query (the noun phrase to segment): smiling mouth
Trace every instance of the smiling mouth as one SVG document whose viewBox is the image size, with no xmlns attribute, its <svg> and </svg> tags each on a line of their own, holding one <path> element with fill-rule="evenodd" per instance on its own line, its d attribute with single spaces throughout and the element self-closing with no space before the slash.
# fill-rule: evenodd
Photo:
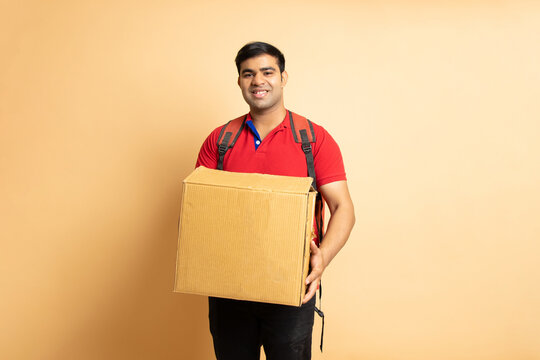
<svg viewBox="0 0 540 360">
<path fill-rule="evenodd" d="M 268 90 L 255 90 L 250 92 L 257 98 L 263 98 L 268 92 Z"/>
</svg>

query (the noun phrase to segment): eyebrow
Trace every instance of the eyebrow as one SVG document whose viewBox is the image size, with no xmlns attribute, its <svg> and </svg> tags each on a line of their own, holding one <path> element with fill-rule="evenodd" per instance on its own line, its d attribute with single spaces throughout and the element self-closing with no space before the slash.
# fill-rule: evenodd
<svg viewBox="0 0 540 360">
<path fill-rule="evenodd" d="M 273 67 L 262 67 L 264 68 L 260 68 L 259 71 L 266 71 L 270 70 L 275 71 L 277 70 Z M 248 73 L 254 73 L 255 71 L 251 69 L 247 68 L 241 71 L 241 74 Z"/>
</svg>

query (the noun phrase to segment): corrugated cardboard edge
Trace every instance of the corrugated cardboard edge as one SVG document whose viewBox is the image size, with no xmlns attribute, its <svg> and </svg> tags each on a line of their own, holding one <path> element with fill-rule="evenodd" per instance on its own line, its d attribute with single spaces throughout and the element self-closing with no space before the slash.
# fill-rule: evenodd
<svg viewBox="0 0 540 360">
<path fill-rule="evenodd" d="M 309 268 L 309 258 L 306 258 L 306 251 L 309 251 L 309 244 L 310 238 L 309 240 L 310 235 L 308 233 L 308 226 L 309 222 L 308 220 L 310 217 L 310 208 L 311 206 L 309 202 L 309 194 L 310 193 L 306 194 L 307 198 L 306 215 L 306 226 L 304 232 L 304 252 L 302 264 L 302 272 L 300 277 L 302 282 L 300 287 L 300 291 L 297 306 L 301 306 L 303 297 L 304 297 L 306 286 L 305 280 L 308 274 Z"/>
<path fill-rule="evenodd" d="M 183 183 L 206 186 L 216 186 L 226 188 L 240 189 L 242 190 L 246 189 L 254 191 L 286 193 L 291 194 L 308 194 L 313 191 L 313 187 L 310 185 L 311 181 L 306 179 L 308 178 L 292 176 L 255 173 L 242 173 L 230 172 L 222 170 L 210 169 L 203 166 L 199 166 L 189 175 L 183 180 Z M 300 182 L 296 190 L 282 188 L 275 190 L 263 187 L 243 185 L 238 185 L 227 183 L 211 184 L 197 177 L 208 175 L 212 175 L 213 172 L 215 176 L 224 176 L 226 177 L 241 174 L 251 176 L 258 178 L 274 179 L 281 178 L 289 178 L 294 179 L 295 182 Z"/>
<path fill-rule="evenodd" d="M 308 199 L 308 206 L 306 206 L 306 226 L 304 236 L 304 253 L 302 270 L 301 279 L 302 282 L 299 296 L 299 300 L 296 306 L 301 306 L 304 297 L 306 292 L 306 285 L 305 281 L 309 273 L 310 255 L 310 244 L 314 237 L 314 223 L 313 225 L 314 218 L 315 204 L 316 196 L 317 192 L 311 187 L 307 195 Z"/>
<path fill-rule="evenodd" d="M 185 179 L 183 182 L 182 180 L 182 190 L 180 200 L 180 209 L 178 221 L 177 232 L 177 253 L 175 269 L 175 277 L 173 291 L 175 292 L 179 292 L 177 288 L 178 280 L 178 271 L 179 261 L 180 245 L 179 247 L 180 239 L 180 231 L 183 212 L 184 203 L 183 199 L 185 195 L 186 185 Z"/>
</svg>

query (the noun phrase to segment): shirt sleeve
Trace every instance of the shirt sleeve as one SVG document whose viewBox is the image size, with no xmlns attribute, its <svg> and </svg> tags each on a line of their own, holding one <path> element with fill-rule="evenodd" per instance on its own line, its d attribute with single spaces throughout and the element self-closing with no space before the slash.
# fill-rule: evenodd
<svg viewBox="0 0 540 360">
<path fill-rule="evenodd" d="M 338 181 L 346 180 L 346 175 L 342 156 L 338 145 L 329 133 L 322 126 L 316 126 L 316 135 L 317 139 L 314 150 L 314 157 L 315 169 L 317 180 L 317 187 L 333 182 Z"/>
<path fill-rule="evenodd" d="M 217 168 L 218 157 L 217 146 L 217 139 L 221 130 L 222 126 L 215 129 L 206 139 L 203 143 L 200 149 L 196 163 L 196 167 L 203 166 L 207 168 L 213 169 Z"/>
</svg>

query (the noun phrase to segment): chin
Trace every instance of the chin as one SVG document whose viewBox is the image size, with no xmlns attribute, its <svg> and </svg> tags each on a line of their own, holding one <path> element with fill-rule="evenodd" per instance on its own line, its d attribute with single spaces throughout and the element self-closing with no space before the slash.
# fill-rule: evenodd
<svg viewBox="0 0 540 360">
<path fill-rule="evenodd" d="M 253 102 L 248 102 L 249 107 L 256 110 L 265 110 L 271 107 L 270 105 L 261 103 Z"/>
</svg>

